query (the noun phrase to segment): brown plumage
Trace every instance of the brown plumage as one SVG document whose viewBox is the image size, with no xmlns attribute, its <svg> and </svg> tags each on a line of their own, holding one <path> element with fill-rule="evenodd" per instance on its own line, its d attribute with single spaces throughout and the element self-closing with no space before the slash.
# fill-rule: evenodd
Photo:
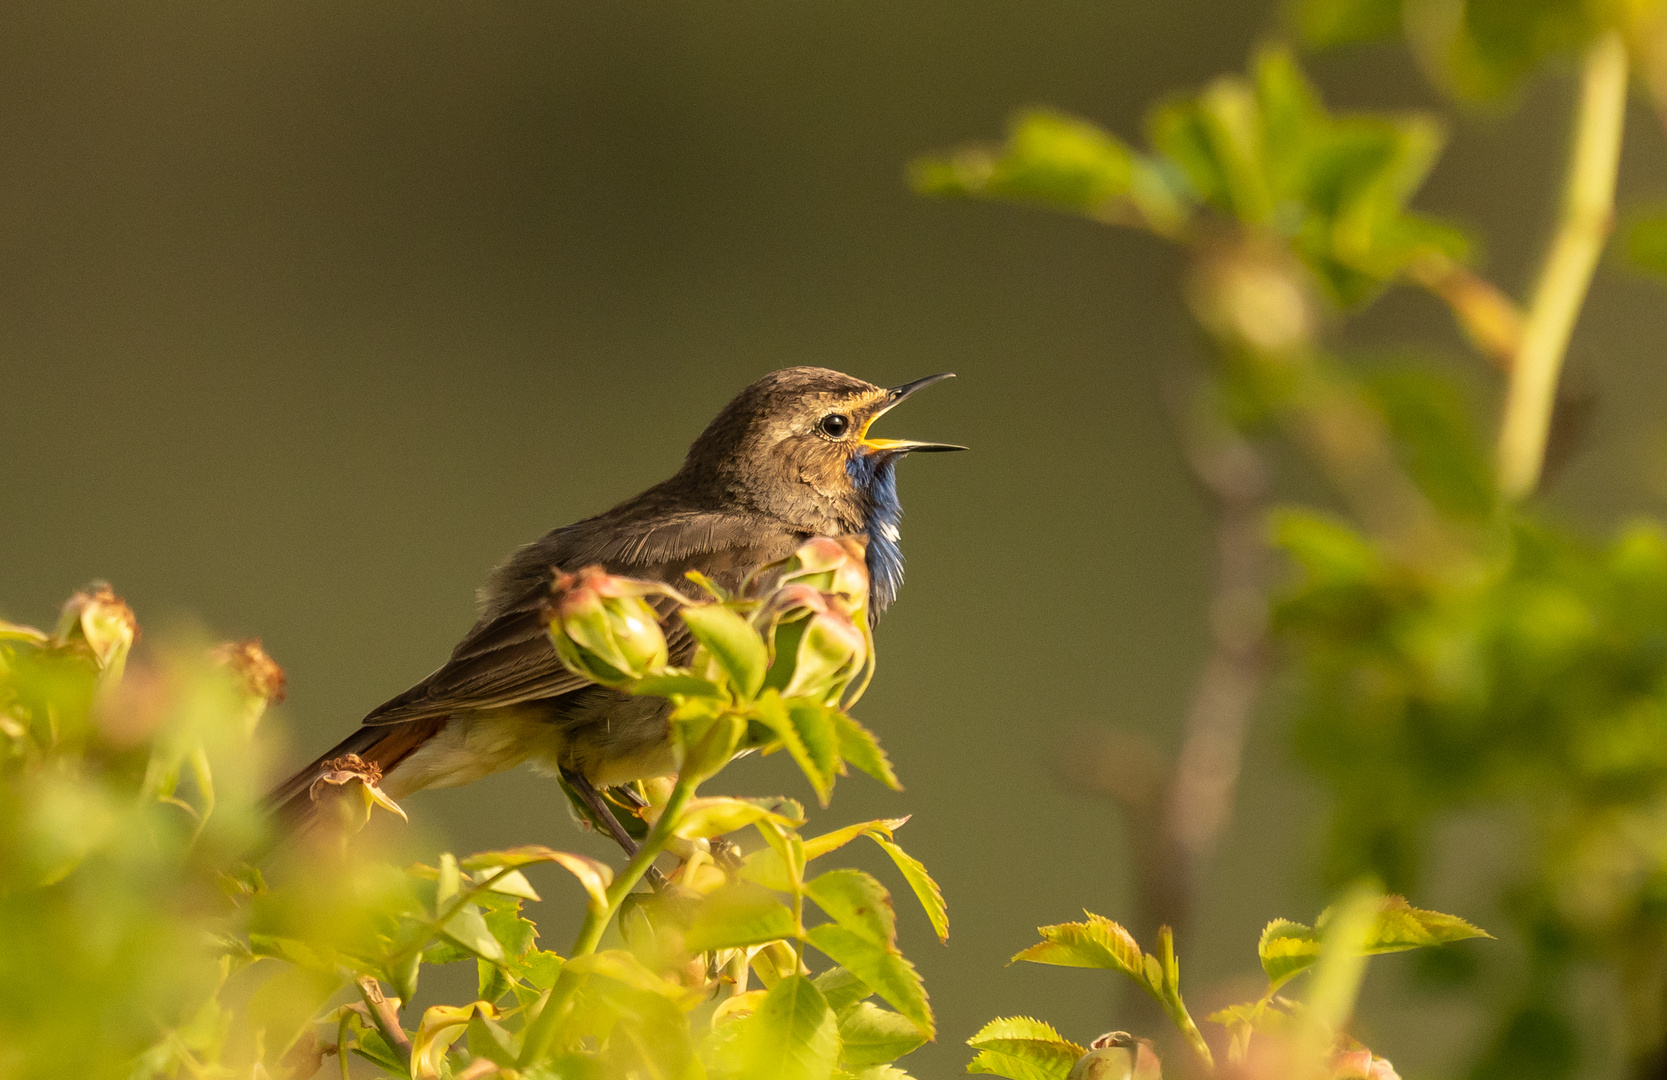
<svg viewBox="0 0 1667 1080">
<path fill-rule="evenodd" d="M 829 369 L 802 367 L 773 372 L 740 392 L 696 440 L 676 475 L 604 513 L 556 530 L 521 548 L 492 573 L 482 596 L 482 614 L 445 664 L 413 687 L 368 713 L 359 729 L 277 788 L 269 798 L 284 826 L 293 827 L 311 817 L 314 783 L 331 760 L 352 753 L 382 769 L 384 789 L 396 799 L 428 786 L 454 786 L 524 762 L 559 771 L 581 788 L 598 788 L 673 771 L 664 700 L 632 696 L 586 682 L 561 665 L 546 635 L 542 612 L 554 572 L 598 563 L 612 573 L 662 581 L 694 594 L 685 572 L 696 569 L 721 585 L 734 587 L 754 569 L 785 557 L 811 535 L 869 534 L 874 614 L 890 602 L 901 579 L 901 557 L 897 550 L 897 506 L 892 467 L 907 452 L 960 447 L 866 437 L 869 423 L 917 389 L 946 375 L 887 390 Z M 678 620 L 667 621 L 672 663 L 687 663 L 693 647 Z"/>
</svg>

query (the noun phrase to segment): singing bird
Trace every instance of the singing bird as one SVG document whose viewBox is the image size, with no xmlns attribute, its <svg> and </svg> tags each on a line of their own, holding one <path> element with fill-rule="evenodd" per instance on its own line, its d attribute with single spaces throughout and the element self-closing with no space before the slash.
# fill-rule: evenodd
<svg viewBox="0 0 1667 1080">
<path fill-rule="evenodd" d="M 888 389 L 830 369 L 797 367 L 772 372 L 741 391 L 697 438 L 674 476 L 599 515 L 554 530 L 517 550 L 489 576 L 478 620 L 441 667 L 409 689 L 371 711 L 357 730 L 277 788 L 269 798 L 282 826 L 292 830 L 312 818 L 318 781 L 350 754 L 381 770 L 383 790 L 395 800 L 423 788 L 457 786 L 523 763 L 560 774 L 593 811 L 602 811 L 597 790 L 674 772 L 666 700 L 631 695 L 587 682 L 564 667 L 547 637 L 544 610 L 554 573 L 599 563 L 611 573 L 664 582 L 695 596 L 687 571 L 696 571 L 731 589 L 757 568 L 787 557 L 810 536 L 866 536 L 871 614 L 876 616 L 894 600 L 903 578 L 895 465 L 908 453 L 965 449 L 955 445 L 869 437 L 870 424 L 920 388 L 953 376 L 947 372 Z M 672 664 L 687 664 L 694 647 L 680 621 L 666 624 Z"/>
</svg>

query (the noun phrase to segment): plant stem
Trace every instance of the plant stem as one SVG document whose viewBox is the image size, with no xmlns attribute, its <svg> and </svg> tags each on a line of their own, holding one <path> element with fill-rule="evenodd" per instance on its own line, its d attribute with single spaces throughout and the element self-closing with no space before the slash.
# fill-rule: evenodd
<svg viewBox="0 0 1667 1080">
<path fill-rule="evenodd" d="M 606 927 L 626 895 L 631 892 L 669 841 L 685 806 L 694 794 L 698 780 L 680 775 L 659 817 L 634 856 L 613 882 L 607 892 L 607 905 L 605 909 L 590 908 L 573 947 L 571 955 L 578 956 L 594 952 Z"/>
<path fill-rule="evenodd" d="M 1615 183 L 1627 100 L 1628 57 L 1620 32 L 1611 30 L 1590 46 L 1584 58 L 1572 154 L 1560 222 L 1533 297 L 1507 393 L 1498 450 L 1498 479 L 1502 492 L 1513 500 L 1531 495 L 1540 478 L 1562 362 L 1599 257 L 1612 226 Z"/>
<path fill-rule="evenodd" d="M 634 856 L 606 891 L 606 908 L 589 907 L 569 958 L 594 953 L 605 929 L 624 899 L 642 878 L 652 862 L 671 839 L 677 822 L 700 782 L 697 778 L 680 774 L 659 817 Z M 528 1024 L 523 1034 L 522 1065 L 528 1065 L 542 1058 L 554 1036 L 568 1000 L 582 980 L 564 968 L 536 1016 Z"/>
</svg>

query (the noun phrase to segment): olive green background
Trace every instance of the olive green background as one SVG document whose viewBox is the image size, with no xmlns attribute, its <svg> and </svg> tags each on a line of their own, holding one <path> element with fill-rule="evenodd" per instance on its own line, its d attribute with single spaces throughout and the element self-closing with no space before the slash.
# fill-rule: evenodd
<svg viewBox="0 0 1667 1080">
<path fill-rule="evenodd" d="M 662 479 L 720 404 L 759 373 L 785 364 L 827 364 L 887 385 L 945 369 L 961 374 L 886 419 L 883 434 L 969 443 L 973 452 L 903 465 L 908 586 L 880 629 L 881 673 L 858 714 L 882 736 L 909 788 L 900 796 L 854 776 L 818 821 L 914 813 L 899 839 L 935 871 L 951 903 L 948 947 L 901 901 L 904 945 L 924 972 L 942 1024 L 939 1042 L 903 1063 L 923 1078 L 959 1074 L 967 1035 L 994 1014 L 1035 1013 L 1081 1040 L 1129 1021 L 1124 993 L 1105 973 L 1003 966 L 1041 922 L 1130 912 L 1126 844 L 1112 806 L 1064 787 L 1056 766 L 1082 724 L 1120 724 L 1172 745 L 1204 645 L 1209 523 L 1165 432 L 1163 381 L 1200 355 L 1178 295 L 1179 260 L 1154 240 L 1041 213 L 917 199 L 901 179 L 912 154 L 997 133 L 1010 108 L 1043 102 L 1086 114 L 1133 138 L 1149 101 L 1234 68 L 1278 21 L 1265 3 L 945 0 L 574 0 L 564 3 L 176 3 L 11 5 L 0 31 L 0 617 L 43 624 L 74 587 L 104 576 L 135 606 L 154 639 L 189 614 L 223 635 L 259 635 L 290 675 L 288 763 L 308 758 L 440 661 L 472 618 L 472 591 L 508 549 Z M 1318 911 L 1316 798 L 1284 751 L 1278 689 L 1256 725 L 1238 815 L 1181 956 L 1201 1004 L 1255 973 L 1253 938 L 1266 919 Z M 1664 295 L 1608 265 L 1574 344 L 1572 383 L 1598 401 L 1594 433 L 1554 493 L 1567 512 L 1594 523 L 1658 505 Z M 1516 109 L 1466 117 L 1420 205 L 1479 227 L 1490 273 L 1520 293 L 1554 210 L 1568 87 L 1554 78 L 1533 86 Z M 460 851 L 534 841 L 605 852 L 574 829 L 551 782 L 520 772 L 407 803 L 419 827 Z M 1406 959 L 1375 966 L 1363 1031 L 1409 1075 L 1429 1075 L 1481 1014 L 1458 998 L 1408 996 Z M 1423 902 L 1487 921 L 1496 911 L 1476 886 L 1509 860 L 1509 824 L 1478 819 L 1452 828 Z M 1437 103 L 1404 50 L 1387 47 L 1317 60 L 1316 75 L 1338 106 L 1402 107 Z M 1349 332 L 1358 342 L 1458 348 L 1444 312 L 1420 296 L 1395 295 Z M 1636 112 L 1622 182 L 1630 201 L 1667 191 L 1660 124 Z M 808 793 L 779 759 L 738 763 L 724 779 L 741 791 Z M 559 949 L 576 919 L 577 891 L 550 875 L 540 916 Z"/>
</svg>

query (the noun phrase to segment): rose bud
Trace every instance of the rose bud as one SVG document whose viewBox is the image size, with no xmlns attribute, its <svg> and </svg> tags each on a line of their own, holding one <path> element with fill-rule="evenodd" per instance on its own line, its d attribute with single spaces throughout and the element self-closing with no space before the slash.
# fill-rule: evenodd
<svg viewBox="0 0 1667 1080">
<path fill-rule="evenodd" d="M 868 638 L 835 599 L 805 621 L 796 647 L 792 675 L 782 692 L 785 697 L 806 696 L 831 704 L 839 698 L 868 661 Z"/>
<path fill-rule="evenodd" d="M 655 611 L 645 597 L 656 595 L 681 599 L 668 586 L 609 575 L 599 566 L 587 566 L 575 574 L 557 573 L 548 610 L 550 638 L 564 663 L 577 673 L 603 685 L 623 685 L 668 665 L 667 645 Z"/>
<path fill-rule="evenodd" d="M 244 694 L 243 714 L 246 734 L 252 734 L 269 703 L 282 702 L 285 693 L 286 677 L 284 672 L 264 651 L 258 638 L 247 641 L 223 644 L 210 651 L 211 660 L 230 674 L 235 684 Z"/>
<path fill-rule="evenodd" d="M 68 601 L 62 611 L 55 635 L 58 644 L 84 643 L 91 651 L 100 669 L 108 678 L 119 679 L 124 668 L 127 654 L 139 634 L 135 614 L 113 591 L 107 583 L 96 582 L 85 591 L 79 592 Z"/>
</svg>

